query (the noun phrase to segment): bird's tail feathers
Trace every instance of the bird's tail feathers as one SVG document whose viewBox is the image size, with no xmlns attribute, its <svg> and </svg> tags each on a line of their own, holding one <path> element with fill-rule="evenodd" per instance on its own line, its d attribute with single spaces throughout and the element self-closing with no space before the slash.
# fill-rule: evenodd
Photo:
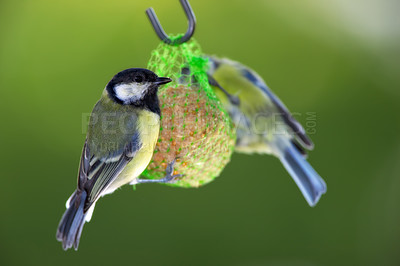
<svg viewBox="0 0 400 266">
<path fill-rule="evenodd" d="M 285 141 L 281 140 L 281 143 L 278 144 L 276 148 L 277 154 L 282 163 L 286 169 L 290 174 L 302 193 L 308 203 L 312 207 L 316 205 L 320 198 L 322 194 L 326 193 L 327 187 L 325 182 L 307 161 L 305 157 L 293 143 L 287 140 Z"/>
<path fill-rule="evenodd" d="M 64 214 L 59 224 L 56 237 L 58 241 L 62 242 L 65 251 L 73 246 L 76 251 L 78 248 L 79 242 L 85 220 L 86 213 L 84 211 L 87 194 L 84 190 L 76 190 L 73 194 L 67 203 L 67 209 Z"/>
</svg>

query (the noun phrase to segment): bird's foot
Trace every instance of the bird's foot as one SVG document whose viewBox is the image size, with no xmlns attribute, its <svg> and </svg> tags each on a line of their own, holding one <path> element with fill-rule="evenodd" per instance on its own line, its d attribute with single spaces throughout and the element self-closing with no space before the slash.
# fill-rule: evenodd
<svg viewBox="0 0 400 266">
<path fill-rule="evenodd" d="M 174 175 L 174 166 L 176 161 L 176 157 L 171 163 L 169 163 L 166 169 L 166 175 L 164 178 L 158 179 L 137 179 L 130 183 L 133 185 L 135 184 L 148 183 L 167 183 L 172 184 L 176 182 L 182 177 L 185 175 L 179 174 Z"/>
<path fill-rule="evenodd" d="M 185 175 L 179 174 L 174 175 L 174 167 L 177 158 L 176 158 L 170 163 L 169 163 L 166 169 L 166 175 L 163 179 L 165 180 L 165 183 L 174 183 L 184 176 Z"/>
</svg>

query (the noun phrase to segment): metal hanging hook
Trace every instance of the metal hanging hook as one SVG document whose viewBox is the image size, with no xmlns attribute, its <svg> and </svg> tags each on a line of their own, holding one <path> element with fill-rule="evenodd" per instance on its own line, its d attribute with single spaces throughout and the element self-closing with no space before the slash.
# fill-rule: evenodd
<svg viewBox="0 0 400 266">
<path fill-rule="evenodd" d="M 171 45 L 178 45 L 188 41 L 192 36 L 193 35 L 195 30 L 196 20 L 195 16 L 188 1 L 189 0 L 180 0 L 180 2 L 183 8 L 185 13 L 188 20 L 188 28 L 184 36 L 176 40 L 171 40 L 171 38 L 166 34 L 161 25 L 157 17 L 153 8 L 149 8 L 145 11 L 158 37 L 164 42 Z"/>
</svg>

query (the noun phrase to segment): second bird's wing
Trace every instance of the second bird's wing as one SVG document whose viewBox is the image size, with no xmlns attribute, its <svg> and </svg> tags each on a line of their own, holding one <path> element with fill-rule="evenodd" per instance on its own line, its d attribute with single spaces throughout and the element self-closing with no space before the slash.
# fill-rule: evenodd
<svg viewBox="0 0 400 266">
<path fill-rule="evenodd" d="M 265 83 L 262 78 L 252 71 L 242 65 L 241 69 L 242 75 L 261 90 L 261 91 L 265 93 L 268 97 L 274 104 L 280 113 L 285 123 L 288 125 L 295 135 L 297 140 L 300 142 L 303 147 L 310 150 L 313 149 L 314 145 L 310 138 L 307 135 L 304 129 L 298 121 L 293 117 L 288 109 L 281 101 L 269 88 Z"/>
</svg>

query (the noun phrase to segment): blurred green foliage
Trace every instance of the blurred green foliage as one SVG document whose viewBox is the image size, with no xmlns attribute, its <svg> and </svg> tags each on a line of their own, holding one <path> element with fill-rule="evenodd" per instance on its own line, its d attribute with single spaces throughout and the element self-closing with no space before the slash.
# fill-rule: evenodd
<svg viewBox="0 0 400 266">
<path fill-rule="evenodd" d="M 101 200 L 97 206 L 92 221 L 85 226 L 79 252 L 64 252 L 55 238 L 56 227 L 64 210 L 64 203 L 75 188 L 78 164 L 85 133 L 82 121 L 100 96 L 105 85 L 116 72 L 131 67 L 145 67 L 151 51 L 159 43 L 144 13 L 146 7 L 153 6 L 167 32 L 178 33 L 186 31 L 186 19 L 177 0 L 126 1 L 26 0 L 17 1 L 3 0 L 0 4 L 0 109 L 1 118 L 0 253 L 0 265 L 103 265 L 107 264 L 160 265 L 399 265 L 400 225 L 400 142 L 398 138 L 400 127 L 400 44 L 398 0 L 349 1 L 339 0 L 232 1 L 190 0 L 198 21 L 196 37 L 206 53 L 229 57 L 250 66 L 260 73 L 302 123 L 306 124 L 309 112 L 316 113 L 314 141 L 317 146 L 308 159 L 328 183 L 328 192 L 315 208 L 309 208 L 296 186 L 277 159 L 268 156 L 235 154 L 223 173 L 216 181 L 200 189 L 173 188 L 157 185 L 141 185 L 134 191 L 128 186 Z"/>
</svg>

